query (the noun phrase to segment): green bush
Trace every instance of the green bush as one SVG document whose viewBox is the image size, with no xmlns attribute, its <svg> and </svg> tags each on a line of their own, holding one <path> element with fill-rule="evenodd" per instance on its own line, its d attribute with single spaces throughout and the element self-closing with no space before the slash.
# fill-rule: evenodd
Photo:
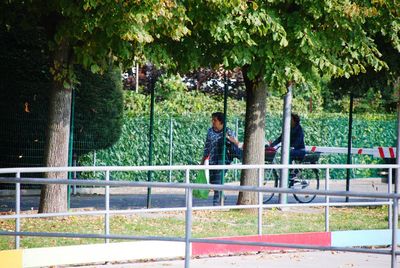
<svg viewBox="0 0 400 268">
<path fill-rule="evenodd" d="M 170 119 L 173 123 L 173 165 L 200 163 L 206 132 L 210 125 L 210 117 L 202 115 L 190 115 L 170 118 L 164 117 L 156 117 L 154 128 L 154 165 L 169 165 L 169 134 Z M 126 117 L 120 139 L 111 149 L 96 151 L 96 165 L 121 166 L 127 165 L 138 166 L 148 165 L 148 145 L 149 117 L 130 118 Z M 341 147 L 347 147 L 347 139 L 348 119 L 343 115 L 326 115 L 326 118 L 307 116 L 303 116 L 302 123 L 305 133 L 305 139 L 306 145 Z M 356 117 L 354 121 L 353 134 L 353 147 L 371 148 L 375 146 L 394 146 L 396 134 L 395 120 L 367 120 Z M 281 118 L 277 115 L 268 115 L 266 119 L 266 140 L 273 140 L 278 136 L 281 130 Z M 131 180 L 146 180 L 148 175 L 144 172 L 135 174 L 114 172 L 111 176 L 116 179 Z M 346 163 L 346 154 L 335 154 L 323 156 L 320 162 L 325 163 L 340 164 Z M 242 117 L 235 117 L 231 116 L 227 126 L 235 130 L 237 121 L 239 130 L 238 132 L 239 140 L 243 140 L 244 121 Z M 354 163 L 375 163 L 381 160 L 368 156 L 362 155 L 353 157 Z M 157 172 L 153 178 L 158 181 L 169 181 L 169 172 Z M 80 159 L 79 165 L 93 165 L 93 155 L 89 154 Z M 345 178 L 345 170 L 332 170 L 331 177 L 340 179 Z M 374 175 L 374 171 L 368 170 L 359 170 L 353 176 L 361 177 Z M 171 180 L 184 181 L 184 173 L 173 171 Z M 104 175 L 85 173 L 81 177 L 101 177 Z M 227 181 L 234 180 L 234 172 L 228 172 Z"/>
<path fill-rule="evenodd" d="M 82 155 L 96 149 L 103 149 L 112 146 L 120 137 L 123 122 L 123 96 L 121 76 L 120 70 L 116 69 L 111 69 L 103 75 L 94 74 L 79 67 L 77 77 L 80 82 L 76 89 L 77 91 L 75 102 L 74 141 L 73 151 L 78 155 Z"/>
</svg>

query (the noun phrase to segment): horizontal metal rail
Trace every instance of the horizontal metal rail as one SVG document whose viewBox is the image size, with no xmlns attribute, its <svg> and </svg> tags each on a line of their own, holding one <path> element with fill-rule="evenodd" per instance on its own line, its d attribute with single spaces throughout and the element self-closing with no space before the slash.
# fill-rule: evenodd
<svg viewBox="0 0 400 268">
<path fill-rule="evenodd" d="M 284 169 L 288 168 L 307 169 L 362 169 L 366 168 L 373 169 L 388 169 L 390 168 L 395 169 L 400 168 L 400 165 L 394 164 L 376 164 L 372 165 L 368 164 L 288 164 L 290 165 L 282 164 L 265 164 L 249 165 L 234 164 L 230 165 L 186 165 L 164 166 L 94 166 L 66 167 L 41 167 L 19 168 L 4 168 L 0 169 L 0 174 L 18 173 L 16 172 L 25 173 L 57 172 L 79 172 L 87 171 L 85 172 L 96 171 L 108 171 L 112 172 L 121 171 L 127 172 L 132 171 L 166 171 L 170 170 L 174 171 L 195 170 L 202 170 L 206 169 L 211 170 L 219 170 L 224 169 L 228 170 L 261 169 Z"/>
<path fill-rule="evenodd" d="M 333 207 L 340 207 L 344 206 L 349 207 L 353 206 L 390 205 L 392 204 L 392 201 L 374 201 L 372 202 L 363 202 L 341 203 L 338 202 L 334 203 L 329 203 L 329 205 L 325 203 L 310 203 L 274 204 L 263 204 L 261 208 L 293 207 L 324 207 L 328 206 Z M 21 218 L 43 218 L 56 217 L 79 216 L 93 216 L 104 215 L 108 210 L 95 210 L 93 211 L 76 211 L 57 213 L 24 214 L 21 214 L 18 216 L 16 214 L 0 215 L 0 219 L 14 219 L 18 217 Z M 140 208 L 128 210 L 110 210 L 108 213 L 111 215 L 127 215 L 147 213 L 177 212 L 178 211 L 185 212 L 187 207 L 173 207 L 171 208 Z M 207 206 L 203 206 L 193 207 L 193 211 L 212 210 L 242 209 L 251 209 L 258 208 L 260 205 L 228 205 L 223 207 Z"/>
<path fill-rule="evenodd" d="M 314 194 L 324 196 L 355 197 L 380 198 L 385 199 L 400 198 L 400 194 L 390 193 L 377 193 L 365 192 L 343 191 L 312 190 L 280 188 L 249 186 L 238 186 L 228 185 L 206 184 L 184 183 L 143 182 L 115 181 L 89 180 L 70 180 L 62 179 L 24 178 L 0 177 L 0 183 L 12 183 L 35 184 L 53 184 L 74 185 L 97 186 L 130 187 L 170 188 L 183 189 L 208 189 L 230 191 L 247 191 L 251 192 L 274 193 L 303 194 Z"/>
<path fill-rule="evenodd" d="M 0 236 L 21 236 L 44 237 L 49 237 L 70 238 L 74 238 L 107 239 L 137 240 L 156 241 L 167 241 L 184 242 L 185 240 L 184 238 L 176 237 L 172 237 L 150 236 L 142 236 L 122 235 L 118 235 L 110 234 L 106 235 L 102 234 L 93 234 L 71 233 L 67 233 L 45 232 L 24 232 L 0 231 Z"/>
</svg>

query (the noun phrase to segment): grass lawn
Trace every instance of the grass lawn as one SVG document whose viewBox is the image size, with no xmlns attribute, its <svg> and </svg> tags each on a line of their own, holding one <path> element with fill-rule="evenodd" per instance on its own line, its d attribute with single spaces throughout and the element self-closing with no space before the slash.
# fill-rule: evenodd
<svg viewBox="0 0 400 268">
<path fill-rule="evenodd" d="M 231 210 L 227 211 L 193 211 L 193 220 L 192 235 L 197 238 L 210 237 L 253 235 L 257 234 L 257 214 L 242 210 Z M 185 224 L 185 212 L 169 212 L 167 213 L 146 213 L 127 216 L 111 216 L 110 225 L 110 233 L 115 234 L 122 234 L 146 236 L 184 236 Z M 324 231 L 324 208 L 292 208 L 288 210 L 268 209 L 263 212 L 263 234 L 271 234 L 305 232 L 315 232 Z M 378 229 L 387 229 L 388 219 L 386 205 L 381 207 L 363 208 L 359 207 L 351 208 L 330 208 L 330 225 L 331 231 L 344 230 Z M 65 217 L 35 219 L 21 219 L 21 231 L 56 232 L 64 232 L 85 233 L 104 234 L 104 216 L 73 216 Z M 45 247 L 97 243 L 105 242 L 101 239 L 55 238 L 21 237 L 21 248 Z M 0 250 L 14 249 L 14 237 L 0 236 Z M 0 230 L 14 231 L 15 226 L 15 220 L 0 220 Z"/>
</svg>

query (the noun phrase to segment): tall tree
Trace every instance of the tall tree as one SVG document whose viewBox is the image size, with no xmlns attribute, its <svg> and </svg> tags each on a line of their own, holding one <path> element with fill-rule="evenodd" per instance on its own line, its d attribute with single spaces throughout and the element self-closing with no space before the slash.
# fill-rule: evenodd
<svg viewBox="0 0 400 268">
<path fill-rule="evenodd" d="M 286 92 L 285 84 L 290 80 L 298 84 L 319 79 L 323 74 L 334 77 L 349 76 L 365 71 L 368 65 L 377 71 L 386 65 L 369 31 L 366 31 L 368 21 L 374 21 L 376 30 L 384 31 L 391 39 L 393 46 L 399 49 L 399 5 L 396 0 L 386 1 L 338 1 L 334 0 L 320 1 L 295 0 L 287 1 L 276 0 L 266 1 L 245 1 L 241 0 L 223 1 L 205 1 L 185 0 L 187 14 L 191 22 L 190 27 L 191 35 L 186 37 L 180 42 L 166 41 L 163 49 L 159 46 L 146 52 L 158 52 L 156 58 L 174 54 L 176 67 L 185 70 L 221 64 L 226 68 L 241 67 L 246 86 L 246 111 L 244 164 L 262 164 L 264 160 L 264 123 L 266 94 L 266 90 Z M 241 185 L 257 185 L 256 170 L 247 170 L 242 173 Z M 256 193 L 240 193 L 238 204 L 253 204 L 257 202 Z"/>
<path fill-rule="evenodd" d="M 155 1 L 151 0 L 137 1 L 110 1 L 92 0 L 74 1 L 53 0 L 49 1 L 4 1 L 0 4 L 1 16 L 0 23 L 9 29 L 17 25 L 23 25 L 42 28 L 47 34 L 51 65 L 52 85 L 49 101 L 49 122 L 47 134 L 45 163 L 47 167 L 67 166 L 68 160 L 68 148 L 71 106 L 71 91 L 77 81 L 74 70 L 74 64 L 78 63 L 94 72 L 102 72 L 108 68 L 110 64 L 131 64 L 135 57 L 140 57 L 145 45 L 161 38 L 177 40 L 188 31 L 185 25 L 186 21 L 185 10 L 182 5 L 173 0 Z M 66 210 L 66 186 L 51 185 L 42 189 L 43 204 L 47 203 L 41 212 L 57 212 Z M 66 172 L 50 172 L 44 175 L 49 178 L 66 178 Z"/>
</svg>

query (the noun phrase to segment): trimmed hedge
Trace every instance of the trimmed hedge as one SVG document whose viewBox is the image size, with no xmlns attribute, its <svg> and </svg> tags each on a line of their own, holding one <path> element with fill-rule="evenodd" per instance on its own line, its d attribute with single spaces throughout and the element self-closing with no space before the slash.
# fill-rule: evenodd
<svg viewBox="0 0 400 268">
<path fill-rule="evenodd" d="M 154 133 L 155 137 L 154 142 L 153 165 L 169 165 L 169 134 L 170 119 L 173 123 L 173 165 L 199 163 L 201 159 L 205 136 L 210 124 L 210 118 L 203 116 L 186 116 L 170 118 L 155 118 Z M 125 118 L 120 140 L 109 149 L 96 152 L 96 165 L 102 166 L 109 165 L 123 166 L 128 165 L 138 166 L 147 165 L 148 161 L 148 146 L 149 118 L 142 117 L 140 118 Z M 347 147 L 347 138 L 348 122 L 346 117 L 332 118 L 303 118 L 301 122 L 305 132 L 305 139 L 306 145 L 341 147 Z M 396 137 L 396 120 L 368 120 L 355 118 L 353 128 L 353 147 L 371 148 L 375 146 L 394 146 Z M 266 140 L 272 140 L 278 136 L 281 130 L 281 118 L 276 115 L 269 115 L 266 119 Z M 135 173 L 111 173 L 112 178 L 126 180 L 147 180 L 147 172 Z M 320 163 L 345 164 L 347 156 L 335 154 L 321 157 Z M 239 140 L 243 140 L 244 121 L 240 118 L 230 118 L 227 126 L 234 130 L 237 119 L 239 130 Z M 353 156 L 353 163 L 376 163 L 381 160 L 363 154 L 362 156 Z M 79 165 L 93 165 L 94 154 L 91 153 L 79 159 Z M 169 181 L 169 172 L 156 172 L 153 180 L 160 181 Z M 375 176 L 375 171 L 367 170 L 356 171 L 355 177 Z M 334 179 L 345 179 L 345 170 L 334 170 L 331 174 Z M 183 181 L 183 173 L 173 171 L 171 180 Z M 80 177 L 104 177 L 104 174 L 83 173 Z M 231 171 L 227 176 L 227 181 L 235 179 L 235 172 Z"/>
</svg>

